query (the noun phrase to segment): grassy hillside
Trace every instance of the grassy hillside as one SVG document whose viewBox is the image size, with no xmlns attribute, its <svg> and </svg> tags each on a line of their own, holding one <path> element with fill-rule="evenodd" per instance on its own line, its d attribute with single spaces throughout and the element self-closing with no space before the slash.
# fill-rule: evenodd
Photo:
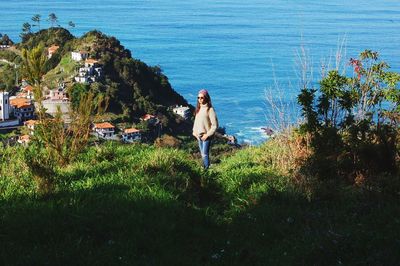
<svg viewBox="0 0 400 266">
<path fill-rule="evenodd" d="M 41 195 L 36 192 L 35 183 L 24 162 L 23 147 L 2 149 L 0 164 L 0 208 L 2 214 L 0 220 L 0 262 L 4 265 L 50 264 L 55 265 L 275 265 L 395 265 L 399 261 L 400 237 L 400 211 L 399 198 L 376 192 L 366 192 L 353 187 L 342 187 L 335 193 L 329 193 L 319 199 L 307 200 L 307 195 L 295 186 L 290 176 L 279 170 L 276 158 L 284 152 L 278 143 L 270 142 L 262 146 L 243 149 L 230 156 L 224 157 L 207 172 L 201 171 L 199 159 L 184 150 L 169 149 L 143 145 L 123 145 L 112 143 L 90 147 L 77 161 L 62 169 L 56 170 L 56 191 L 49 195 Z"/>
<path fill-rule="evenodd" d="M 79 65 L 76 61 L 72 60 L 71 55 L 69 54 L 65 54 L 61 59 L 59 64 L 48 72 L 46 74 L 44 77 L 44 83 L 50 88 L 57 88 L 59 82 L 62 81 L 68 83 L 74 82 L 74 76 L 76 75 Z"/>
</svg>

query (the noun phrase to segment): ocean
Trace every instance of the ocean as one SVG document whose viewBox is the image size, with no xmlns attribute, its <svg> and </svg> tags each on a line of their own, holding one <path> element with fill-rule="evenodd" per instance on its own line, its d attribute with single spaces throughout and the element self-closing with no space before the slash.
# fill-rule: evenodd
<svg viewBox="0 0 400 266">
<path fill-rule="evenodd" d="M 236 135 L 240 141 L 255 145 L 267 139 L 261 128 L 275 126 L 271 115 L 278 114 L 266 101 L 265 91 L 270 92 L 276 102 L 289 106 L 284 112 L 290 121 L 298 121 L 296 98 L 299 91 L 301 71 L 299 56 L 305 50 L 308 60 L 311 85 L 316 85 L 321 73 L 321 67 L 335 67 L 335 58 L 338 47 L 343 47 L 341 60 L 343 68 L 351 57 L 357 57 L 360 52 L 366 49 L 378 51 L 383 59 L 397 72 L 400 68 L 400 0 L 381 1 L 343 0 L 318 1 L 312 0 L 249 0 L 245 1 L 223 0 L 131 0 L 109 1 L 101 0 L 84 2 L 80 0 L 61 1 L 37 0 L 0 0 L 0 33 L 7 34 L 16 42 L 20 41 L 19 35 L 24 22 L 30 22 L 33 15 L 38 14 L 42 16 L 41 27 L 50 27 L 47 17 L 51 13 L 55 13 L 59 20 L 59 25 L 68 28 L 68 22 L 72 21 L 77 25 L 69 30 L 76 36 L 95 29 L 118 38 L 125 47 L 131 50 L 133 56 L 150 65 L 159 65 L 175 90 L 186 98 L 191 104 L 195 104 L 198 90 L 205 87 L 209 91 L 221 125 L 226 128 L 227 133 Z"/>
</svg>

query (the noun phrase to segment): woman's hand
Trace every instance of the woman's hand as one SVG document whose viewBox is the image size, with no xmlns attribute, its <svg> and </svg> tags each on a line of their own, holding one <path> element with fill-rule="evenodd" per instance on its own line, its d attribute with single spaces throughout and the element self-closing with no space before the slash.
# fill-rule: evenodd
<svg viewBox="0 0 400 266">
<path fill-rule="evenodd" d="M 208 137 L 205 133 L 204 135 L 201 136 L 201 140 L 204 141 L 206 141 Z"/>
</svg>

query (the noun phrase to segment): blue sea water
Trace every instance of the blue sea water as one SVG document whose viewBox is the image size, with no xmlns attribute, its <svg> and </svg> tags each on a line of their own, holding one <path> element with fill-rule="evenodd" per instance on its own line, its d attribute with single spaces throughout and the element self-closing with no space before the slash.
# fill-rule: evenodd
<svg viewBox="0 0 400 266">
<path fill-rule="evenodd" d="M 281 100 L 286 103 L 295 103 L 295 98 L 299 90 L 299 72 L 298 55 L 301 47 L 305 47 L 312 67 L 312 80 L 317 81 L 320 74 L 321 64 L 334 64 L 337 48 L 344 42 L 343 61 L 356 56 L 364 49 L 376 50 L 397 72 L 400 68 L 400 0 L 379 1 L 343 0 L 318 1 L 314 0 L 249 0 L 245 1 L 231 0 L 127 0 L 111 1 L 101 0 L 93 1 L 63 0 L 59 1 L 45 0 L 0 0 L 0 33 L 5 33 L 18 43 L 22 24 L 29 21 L 34 14 L 40 14 L 42 18 L 42 27 L 48 27 L 47 17 L 49 13 L 56 13 L 61 26 L 67 27 L 68 21 L 73 21 L 77 26 L 70 31 L 77 37 L 90 30 L 96 29 L 118 38 L 124 46 L 132 51 L 133 56 L 151 65 L 159 65 L 167 76 L 174 89 L 185 97 L 190 103 L 195 104 L 197 92 L 200 88 L 207 88 L 210 92 L 221 125 L 226 127 L 227 132 L 238 136 L 240 141 L 256 144 L 262 142 L 265 138 L 260 127 L 272 126 L 264 94 L 265 88 L 271 88 L 281 95 Z"/>
</svg>

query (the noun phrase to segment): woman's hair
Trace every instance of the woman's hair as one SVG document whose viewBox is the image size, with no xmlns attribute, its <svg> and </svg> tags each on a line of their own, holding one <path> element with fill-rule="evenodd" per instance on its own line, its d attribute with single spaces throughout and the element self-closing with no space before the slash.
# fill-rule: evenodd
<svg viewBox="0 0 400 266">
<path fill-rule="evenodd" d="M 198 95 L 200 95 L 200 94 L 204 96 L 205 100 L 205 104 L 207 104 L 208 109 L 212 107 L 211 99 L 209 94 L 207 90 L 203 89 L 199 91 Z M 195 112 L 196 115 L 199 112 L 200 108 L 201 107 L 199 102 L 197 98 L 197 104 Z"/>
</svg>

